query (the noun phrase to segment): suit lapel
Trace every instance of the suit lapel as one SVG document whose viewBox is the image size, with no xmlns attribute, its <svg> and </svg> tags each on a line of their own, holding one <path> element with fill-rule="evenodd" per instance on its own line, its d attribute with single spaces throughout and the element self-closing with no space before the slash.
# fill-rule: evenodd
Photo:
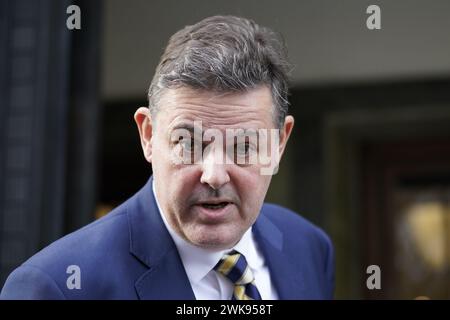
<svg viewBox="0 0 450 320">
<path fill-rule="evenodd" d="M 195 296 L 193 292 L 180 259 L 176 250 L 175 250 L 166 254 L 163 261 L 161 261 L 153 266 L 136 281 L 135 285 L 136 291 L 140 298 L 140 299 L 151 300 L 195 300 Z"/>
<path fill-rule="evenodd" d="M 271 279 L 276 287 L 279 299 L 308 299 L 308 294 L 306 284 L 301 268 L 292 263 L 289 257 L 282 251 L 283 247 L 283 236 L 280 230 L 268 219 L 264 213 L 264 206 L 255 224 L 253 230 L 255 237 L 269 267 Z"/>
<path fill-rule="evenodd" d="M 134 256 L 149 268 L 147 271 L 136 280 L 135 285 L 136 291 L 140 299 L 196 299 L 194 295 L 180 257 L 175 245 L 162 220 L 153 195 L 152 186 L 152 176 L 147 183 L 134 197 L 127 208 L 130 236 L 130 253 Z"/>
</svg>

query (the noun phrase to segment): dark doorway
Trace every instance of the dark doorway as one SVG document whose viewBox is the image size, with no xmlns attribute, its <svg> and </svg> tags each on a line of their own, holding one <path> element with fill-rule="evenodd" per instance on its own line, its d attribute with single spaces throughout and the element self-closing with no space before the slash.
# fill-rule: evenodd
<svg viewBox="0 0 450 320">
<path fill-rule="evenodd" d="M 101 216 L 130 197 L 142 187 L 152 173 L 150 164 L 146 162 L 142 152 L 139 136 L 133 117 L 135 112 L 138 107 L 146 105 L 145 96 L 142 101 L 134 100 L 125 100 L 105 103 L 103 107 L 103 119 L 101 139 L 101 150 L 99 160 L 99 199 L 97 205 L 96 218 Z"/>
<path fill-rule="evenodd" d="M 367 298 L 400 299 L 412 299 L 419 296 L 424 296 L 434 299 L 450 299 L 450 140 L 437 139 L 414 139 L 391 142 L 366 143 L 363 147 L 363 161 L 364 211 L 365 243 L 363 255 L 366 265 L 376 264 L 381 267 L 383 290 L 365 290 Z"/>
</svg>

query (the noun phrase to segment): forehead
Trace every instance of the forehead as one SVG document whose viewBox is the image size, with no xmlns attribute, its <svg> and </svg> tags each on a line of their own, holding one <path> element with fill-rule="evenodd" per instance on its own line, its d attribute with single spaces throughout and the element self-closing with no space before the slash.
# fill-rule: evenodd
<svg viewBox="0 0 450 320">
<path fill-rule="evenodd" d="M 223 129 L 228 128 L 274 128 L 274 111 L 272 98 L 270 89 L 265 86 L 261 86 L 244 92 L 233 93 L 220 93 L 202 90 L 197 90 L 185 87 L 174 89 L 168 89 L 163 93 L 159 102 L 158 122 L 162 124 L 164 128 L 169 129 L 177 126 L 179 123 L 193 121 L 201 121 L 203 127 Z"/>
</svg>

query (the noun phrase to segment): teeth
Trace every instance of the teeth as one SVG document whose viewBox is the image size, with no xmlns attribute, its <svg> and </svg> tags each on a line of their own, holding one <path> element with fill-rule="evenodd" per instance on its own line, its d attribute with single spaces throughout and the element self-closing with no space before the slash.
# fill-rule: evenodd
<svg viewBox="0 0 450 320">
<path fill-rule="evenodd" d="M 224 207 L 229 204 L 226 202 L 221 202 L 223 203 L 215 204 L 202 204 L 203 207 L 210 209 L 219 209 Z"/>
</svg>

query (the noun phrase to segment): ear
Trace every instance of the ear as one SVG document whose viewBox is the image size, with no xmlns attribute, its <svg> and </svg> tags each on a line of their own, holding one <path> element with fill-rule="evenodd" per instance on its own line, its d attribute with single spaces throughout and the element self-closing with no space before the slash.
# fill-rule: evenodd
<svg viewBox="0 0 450 320">
<path fill-rule="evenodd" d="M 153 126 L 150 111 L 148 107 L 141 107 L 137 109 L 134 115 L 135 122 L 136 122 L 140 137 L 142 147 L 145 159 L 150 163 L 152 162 L 152 151 L 153 131 L 152 133 Z"/>
<path fill-rule="evenodd" d="M 286 116 L 285 119 L 284 124 L 280 131 L 279 151 L 280 159 L 281 161 L 285 148 L 294 126 L 294 117 L 290 115 Z"/>
</svg>

